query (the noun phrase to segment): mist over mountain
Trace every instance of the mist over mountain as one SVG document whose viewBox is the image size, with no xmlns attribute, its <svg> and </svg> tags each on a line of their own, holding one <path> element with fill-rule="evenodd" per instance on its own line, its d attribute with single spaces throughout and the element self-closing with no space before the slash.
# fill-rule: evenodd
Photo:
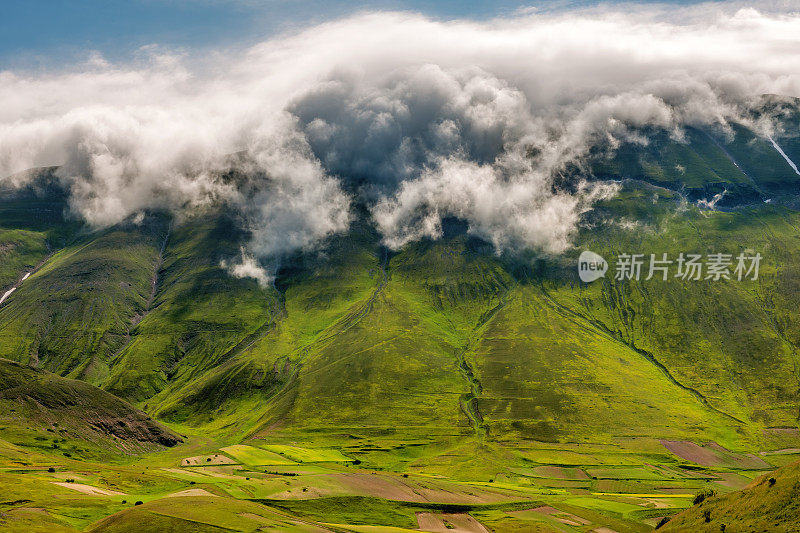
<svg viewBox="0 0 800 533">
<path fill-rule="evenodd" d="M 166 209 L 178 214 L 223 201 L 245 214 L 243 225 L 253 235 L 244 257 L 269 262 L 295 250 L 312 250 L 321 239 L 348 230 L 354 201 L 366 205 L 387 246 L 396 247 L 419 238 L 440 236 L 442 217 L 455 216 L 467 220 L 471 232 L 492 242 L 498 250 L 520 247 L 558 253 L 568 248 L 582 214 L 598 199 L 612 196 L 616 186 L 594 179 L 586 158 L 592 152 L 612 152 L 624 143 L 649 144 L 645 129 L 661 131 L 677 142 L 685 142 L 685 127 L 704 127 L 730 137 L 732 124 L 741 124 L 762 135 L 780 134 L 781 122 L 752 112 L 762 94 L 800 95 L 799 20 L 795 14 L 762 13 L 753 8 L 708 4 L 671 13 L 667 7 L 609 7 L 542 13 L 533 11 L 483 22 L 438 21 L 413 13 L 365 13 L 278 36 L 246 49 L 221 50 L 204 58 L 151 46 L 142 49 L 136 62 L 111 64 L 98 54 L 56 72 L 0 72 L 0 174 L 5 185 L 20 186 L 26 180 L 17 173 L 35 167 L 58 165 L 57 177 L 70 191 L 70 212 L 95 227 L 106 227 L 147 209 Z M 246 176 L 246 187 L 221 179 L 236 152 L 244 155 L 235 166 Z"/>
<path fill-rule="evenodd" d="M 85 61 L 56 68 L 0 71 L 0 529 L 14 532 L 137 531 L 421 531 L 492 532 L 797 531 L 800 433 L 800 3 L 779 1 L 758 3 L 556 5 L 546 9 L 524 8 L 491 20 L 441 19 L 414 12 L 368 10 L 326 22 L 325 15 L 247 45 L 220 49 L 147 45 L 122 62 L 85 49 Z M 296 3 L 221 1 L 202 4 L 231 17 L 296 8 Z M 134 1 L 130 11 L 98 6 L 89 26 L 142 8 Z M 57 11 L 27 16 L 28 24 L 55 17 Z M 144 11 L 174 12 L 155 0 Z M 193 22 L 223 28 L 225 20 Z"/>
</svg>

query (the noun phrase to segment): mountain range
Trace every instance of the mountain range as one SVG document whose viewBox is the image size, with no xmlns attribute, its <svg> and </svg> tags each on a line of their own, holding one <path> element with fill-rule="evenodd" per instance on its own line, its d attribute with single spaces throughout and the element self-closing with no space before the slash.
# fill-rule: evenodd
<svg viewBox="0 0 800 533">
<path fill-rule="evenodd" d="M 772 116 L 783 126 L 771 137 L 736 123 L 727 132 L 689 125 L 680 134 L 650 128 L 610 151 L 598 147 L 581 165 L 566 170 L 555 186 L 568 189 L 585 180 L 614 183 L 619 192 L 584 213 L 570 249 L 560 255 L 533 250 L 498 251 L 458 217 L 445 218 L 441 239 L 421 239 L 397 249 L 387 247 L 363 205 L 348 228 L 316 248 L 279 258 L 273 283 L 231 276 L 227 266 L 250 238 L 236 210 L 220 201 L 180 216 L 154 209 L 109 227 L 93 228 L 71 215 L 70 194 L 54 167 L 29 170 L 27 184 L 0 192 L 0 406 L 0 524 L 9 530 L 124 531 L 139 523 L 139 531 L 291 531 L 647 531 L 662 523 L 664 531 L 741 530 L 756 526 L 791 531 L 800 526 L 795 513 L 777 511 L 794 499 L 793 479 L 800 456 L 800 202 L 800 105 L 793 99 L 767 96 L 752 117 Z M 620 279 L 615 268 L 588 285 L 577 278 L 578 254 L 588 249 L 610 261 L 628 254 L 676 259 L 682 254 L 761 255 L 757 279 L 681 279 L 671 270 L 667 279 Z"/>
</svg>

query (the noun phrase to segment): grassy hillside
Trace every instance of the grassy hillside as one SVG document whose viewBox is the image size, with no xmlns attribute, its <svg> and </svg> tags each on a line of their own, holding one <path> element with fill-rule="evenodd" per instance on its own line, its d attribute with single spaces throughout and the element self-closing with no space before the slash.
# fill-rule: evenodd
<svg viewBox="0 0 800 533">
<path fill-rule="evenodd" d="M 108 393 L 81 381 L 63 378 L 48 372 L 0 358 L 0 423 L 5 438 L 18 445 L 25 445 L 34 449 L 38 448 L 67 456 L 94 457 L 97 453 L 119 451 L 133 453 L 179 444 L 180 438 L 139 410 Z"/>
<path fill-rule="evenodd" d="M 33 363 L 60 374 L 87 380 L 97 385 L 107 375 L 109 359 L 124 343 L 127 330 L 136 315 L 144 312 L 151 292 L 151 281 L 165 227 L 159 223 L 144 226 L 126 225 L 83 237 L 56 252 L 11 295 L 0 309 L 0 335 L 3 339 L 0 356 Z"/>
<path fill-rule="evenodd" d="M 769 474 L 761 476 L 741 491 L 719 496 L 711 496 L 704 499 L 686 511 L 676 516 L 658 530 L 666 532 L 691 531 L 700 532 L 723 531 L 735 533 L 749 531 L 791 532 L 797 530 L 797 520 L 800 515 L 800 463 L 794 463 Z"/>
<path fill-rule="evenodd" d="M 109 391 L 135 401 L 145 400 L 167 388 L 172 391 L 224 363 L 239 351 L 270 329 L 280 312 L 278 297 L 273 290 L 260 288 L 253 280 L 244 280 L 230 277 L 219 262 L 238 253 L 241 238 L 228 217 L 213 213 L 168 228 L 151 273 L 150 292 L 147 303 L 128 325 L 124 342 L 112 358 L 110 375 L 101 385 Z"/>
</svg>

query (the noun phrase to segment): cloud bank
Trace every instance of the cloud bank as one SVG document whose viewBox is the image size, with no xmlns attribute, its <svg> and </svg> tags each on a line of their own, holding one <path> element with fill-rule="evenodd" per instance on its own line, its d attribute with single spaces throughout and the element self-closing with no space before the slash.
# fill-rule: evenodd
<svg viewBox="0 0 800 533">
<path fill-rule="evenodd" d="M 575 170 L 592 147 L 636 140 L 643 127 L 663 128 L 679 138 L 684 125 L 725 127 L 732 120 L 746 121 L 754 99 L 765 92 L 800 97 L 800 14 L 783 11 L 767 13 L 733 4 L 707 4 L 690 8 L 622 6 L 539 14 L 532 12 L 486 22 L 438 21 L 413 13 L 366 13 L 279 36 L 243 50 L 226 50 L 201 58 L 146 46 L 130 64 L 111 64 L 95 53 L 84 63 L 53 73 L 0 72 L 0 181 L 21 186 L 26 179 L 20 172 L 31 167 L 59 165 L 58 177 L 69 189 L 71 211 L 96 227 L 111 225 L 144 210 L 158 208 L 181 214 L 203 205 L 226 202 L 241 211 L 252 239 L 232 273 L 258 278 L 256 257 L 267 261 L 298 250 L 309 250 L 329 235 L 348 230 L 354 201 L 366 205 L 389 247 L 398 247 L 417 238 L 439 236 L 442 217 L 457 216 L 467 221 L 471 232 L 493 242 L 498 249 L 532 248 L 554 253 L 567 249 L 581 215 L 598 199 L 614 193 L 612 185 L 576 179 L 566 188 L 556 185 L 567 169 Z M 244 179 L 235 184 L 221 176 L 233 165 Z M 770 124 L 753 124 L 769 136 Z"/>
</svg>

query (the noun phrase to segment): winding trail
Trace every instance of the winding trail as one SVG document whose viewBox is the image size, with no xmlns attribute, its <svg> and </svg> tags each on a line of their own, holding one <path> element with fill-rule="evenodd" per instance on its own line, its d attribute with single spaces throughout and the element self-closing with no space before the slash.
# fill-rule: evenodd
<svg viewBox="0 0 800 533">
<path fill-rule="evenodd" d="M 300 350 L 300 354 L 305 354 L 312 345 L 327 341 L 351 329 L 363 320 L 371 310 L 378 297 L 387 285 L 389 280 L 387 271 L 388 267 L 388 250 L 383 248 L 383 258 L 379 265 L 381 273 L 381 278 L 378 284 L 369 298 L 354 314 L 347 315 L 330 326 L 325 331 L 332 330 L 327 334 L 312 341 Z M 340 330 L 336 327 L 342 323 L 346 324 Z"/>
<path fill-rule="evenodd" d="M 295 349 L 286 359 L 284 371 L 289 376 L 281 388 L 274 393 L 274 398 L 287 395 L 296 396 L 296 390 L 295 386 L 303 364 L 303 360 L 314 345 L 326 342 L 349 330 L 363 320 L 371 310 L 377 299 L 389 282 L 388 271 L 389 252 L 387 248 L 382 248 L 383 256 L 379 263 L 381 278 L 367 301 L 357 310 L 338 319 L 321 331 L 319 336 L 302 346 Z M 277 324 L 280 318 L 286 316 L 285 305 L 282 305 L 281 314 L 274 320 L 264 324 L 259 330 L 265 328 L 263 334 L 259 335 L 250 343 L 241 350 L 233 349 L 238 353 L 247 349 L 259 339 L 270 332 Z M 335 363 L 331 362 L 324 367 L 316 369 L 315 372 L 323 371 L 328 366 Z M 250 436 L 259 434 L 260 430 L 255 430 Z M 291 398 L 287 403 L 292 404 L 295 400 Z M 349 355 L 351 357 L 361 352 L 357 352 Z"/>
<path fill-rule="evenodd" d="M 368 300 L 357 313 L 354 317 L 350 318 L 346 327 L 343 329 L 334 333 L 334 336 L 349 330 L 357 324 L 370 312 L 380 293 L 381 293 L 388 283 L 388 275 L 387 271 L 388 263 L 388 250 L 383 248 L 383 258 L 380 263 L 379 266 L 381 273 L 381 279 L 379 283 Z"/>
<path fill-rule="evenodd" d="M 578 325 L 588 330 L 592 329 L 599 332 L 606 337 L 627 347 L 640 355 L 660 370 L 663 375 L 674 385 L 686 391 L 696 398 L 700 403 L 710 410 L 740 424 L 745 424 L 744 421 L 712 405 L 702 393 L 694 388 L 678 381 L 665 365 L 658 360 L 653 354 L 636 346 L 632 341 L 628 342 L 617 333 L 611 330 L 602 322 L 583 315 L 576 311 L 558 302 L 549 294 L 542 284 L 539 289 L 545 297 L 545 301 L 550 304 L 553 309 L 564 317 L 571 320 Z"/>
<path fill-rule="evenodd" d="M 285 306 L 282 301 L 278 301 L 268 319 L 254 331 L 243 338 L 235 345 L 222 355 L 216 364 L 221 364 L 248 350 L 253 347 L 256 343 L 275 329 L 279 321 L 287 316 Z"/>
</svg>

